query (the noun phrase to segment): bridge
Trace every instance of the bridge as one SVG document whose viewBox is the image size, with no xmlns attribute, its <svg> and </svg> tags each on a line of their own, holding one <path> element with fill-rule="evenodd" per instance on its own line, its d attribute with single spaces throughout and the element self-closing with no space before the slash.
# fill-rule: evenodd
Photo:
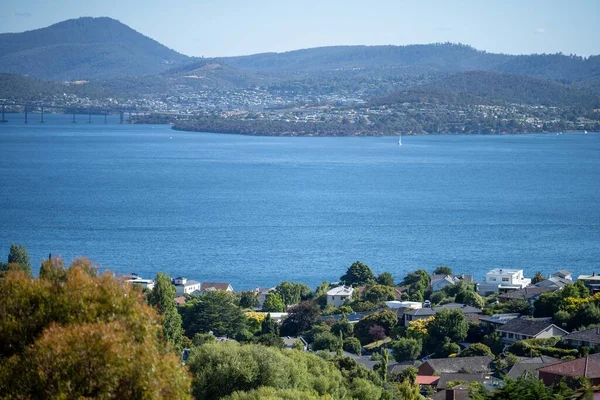
<svg viewBox="0 0 600 400">
<path fill-rule="evenodd" d="M 88 107 L 63 106 L 57 105 L 51 105 L 35 103 L 1 103 L 1 117 L 0 122 L 4 123 L 9 121 L 6 119 L 7 109 L 13 109 L 17 108 L 23 111 L 24 117 L 24 123 L 28 123 L 30 113 L 40 113 L 40 122 L 44 124 L 44 114 L 46 110 L 54 110 L 53 113 L 66 114 L 72 114 L 73 118 L 71 123 L 76 123 L 76 115 L 88 115 L 88 123 L 92 122 L 91 115 L 100 115 L 104 116 L 104 123 L 107 123 L 107 115 L 119 115 L 121 125 L 125 120 L 125 113 L 130 114 L 136 110 L 132 108 L 110 108 Z"/>
</svg>

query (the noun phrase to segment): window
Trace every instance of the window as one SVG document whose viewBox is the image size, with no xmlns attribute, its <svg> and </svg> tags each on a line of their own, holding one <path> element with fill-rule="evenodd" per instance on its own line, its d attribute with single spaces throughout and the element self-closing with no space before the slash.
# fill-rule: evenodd
<svg viewBox="0 0 600 400">
<path fill-rule="evenodd" d="M 509 282 L 509 278 L 502 278 L 502 281 L 505 282 Z"/>
<path fill-rule="evenodd" d="M 496 281 L 496 278 L 492 277 L 488 280 L 492 281 Z"/>
</svg>

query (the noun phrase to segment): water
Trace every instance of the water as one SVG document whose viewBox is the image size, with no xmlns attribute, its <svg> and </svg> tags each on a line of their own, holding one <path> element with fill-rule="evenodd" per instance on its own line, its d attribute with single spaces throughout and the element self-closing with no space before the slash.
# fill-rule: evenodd
<svg viewBox="0 0 600 400">
<path fill-rule="evenodd" d="M 105 126 L 100 118 L 93 123 L 69 124 L 70 116 L 46 116 L 47 124 L 40 124 L 30 115 L 29 125 L 11 116 L 9 123 L 0 125 L 0 251 L 7 253 L 11 242 L 25 243 L 35 267 L 51 252 L 68 260 L 83 254 L 108 269 L 151 277 L 159 271 L 203 281 L 227 281 L 237 289 L 274 285 L 285 280 L 303 282 L 314 286 L 323 281 L 337 280 L 354 260 L 363 260 L 377 273 L 390 270 L 398 282 L 409 271 L 443 265 L 480 277 L 492 267 L 523 268 L 530 277 L 538 270 L 547 274 L 566 267 L 577 274 L 600 271 L 600 134 L 404 137 L 402 149 L 397 147 L 397 138 L 277 138 L 177 132 L 166 126 L 140 126 L 118 125 L 113 117 Z"/>
</svg>

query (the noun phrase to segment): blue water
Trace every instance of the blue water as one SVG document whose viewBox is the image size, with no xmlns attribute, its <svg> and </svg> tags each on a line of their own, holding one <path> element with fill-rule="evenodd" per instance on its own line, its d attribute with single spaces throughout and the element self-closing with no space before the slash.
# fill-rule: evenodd
<svg viewBox="0 0 600 400">
<path fill-rule="evenodd" d="M 304 282 L 313 286 L 323 281 L 337 280 L 354 260 L 363 260 L 377 273 L 390 270 L 398 281 L 409 271 L 443 265 L 481 277 L 489 269 L 497 267 L 523 268 L 530 277 L 538 269 L 546 274 L 565 267 L 577 274 L 600 270 L 600 134 L 403 137 L 404 146 L 398 149 L 397 138 L 279 138 L 176 132 L 165 126 L 118 125 L 113 117 L 105 126 L 99 117 L 94 123 L 69 124 L 70 116 L 47 116 L 48 123 L 41 125 L 30 117 L 29 125 L 15 118 L 0 126 L 0 252 L 7 253 L 11 242 L 24 243 L 36 267 L 51 252 L 68 260 L 83 254 L 108 269 L 150 277 L 161 271 L 203 281 L 228 281 L 237 289 L 274 285 L 285 280 Z"/>
</svg>

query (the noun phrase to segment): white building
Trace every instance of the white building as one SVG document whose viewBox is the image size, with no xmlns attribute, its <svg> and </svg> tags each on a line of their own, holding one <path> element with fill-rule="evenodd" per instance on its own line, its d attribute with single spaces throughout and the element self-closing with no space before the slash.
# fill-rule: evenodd
<svg viewBox="0 0 600 400">
<path fill-rule="evenodd" d="M 340 286 L 329 290 L 327 293 L 327 305 L 332 305 L 338 307 L 344 304 L 345 301 L 352 298 L 352 295 L 354 291 L 353 287 L 345 286 Z"/>
<path fill-rule="evenodd" d="M 154 280 L 150 279 L 143 279 L 137 275 L 136 274 L 132 274 L 130 278 L 125 280 L 125 282 L 126 282 L 133 285 L 138 285 L 144 288 L 151 290 L 154 288 L 155 284 Z"/>
<path fill-rule="evenodd" d="M 175 286 L 177 295 L 190 294 L 196 290 L 200 290 L 201 286 L 200 282 L 195 281 L 191 280 L 187 280 L 187 278 L 183 277 L 178 277 L 173 279 L 173 285 Z"/>
<path fill-rule="evenodd" d="M 497 268 L 490 271 L 486 274 L 485 281 L 479 284 L 477 288 L 478 293 L 482 295 L 487 295 L 499 292 L 503 293 L 509 291 L 523 289 L 531 284 L 531 278 L 524 278 L 523 274 L 523 270 L 511 269 L 501 269 Z"/>
</svg>

